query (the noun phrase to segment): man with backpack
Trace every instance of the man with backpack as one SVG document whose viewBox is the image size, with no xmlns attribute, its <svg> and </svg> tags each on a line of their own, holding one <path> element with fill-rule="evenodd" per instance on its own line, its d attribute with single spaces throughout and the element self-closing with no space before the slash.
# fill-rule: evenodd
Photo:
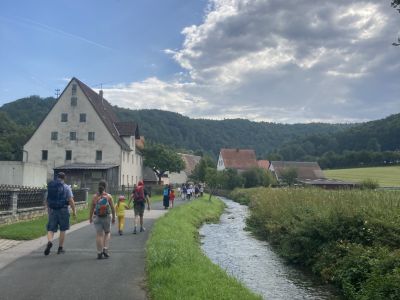
<svg viewBox="0 0 400 300">
<path fill-rule="evenodd" d="M 134 229 L 133 234 L 137 233 L 138 218 L 140 218 L 140 232 L 142 232 L 146 230 L 143 226 L 143 217 L 145 208 L 145 204 L 147 201 L 147 206 L 148 210 L 150 210 L 150 206 L 149 195 L 146 190 L 145 192 L 143 181 L 139 181 L 137 186 L 134 190 L 131 196 L 131 199 L 129 203 L 133 200 L 133 205 L 135 217 L 134 220 Z"/>
<path fill-rule="evenodd" d="M 65 253 L 63 246 L 65 238 L 65 233 L 70 227 L 69 220 L 70 216 L 68 206 L 70 204 L 74 218 L 76 218 L 76 210 L 72 192 L 70 187 L 64 183 L 65 177 L 65 173 L 59 172 L 55 180 L 50 181 L 48 184 L 46 207 L 48 212 L 47 234 L 48 242 L 43 254 L 48 256 L 53 245 L 53 241 L 54 233 L 60 229 L 59 244 L 57 254 L 61 254 Z"/>
</svg>

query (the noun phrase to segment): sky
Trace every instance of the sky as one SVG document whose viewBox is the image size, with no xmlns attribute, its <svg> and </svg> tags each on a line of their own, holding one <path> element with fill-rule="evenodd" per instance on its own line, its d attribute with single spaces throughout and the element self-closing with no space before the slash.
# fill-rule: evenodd
<svg viewBox="0 0 400 300">
<path fill-rule="evenodd" d="M 379 119 L 400 112 L 399 95 L 400 47 L 391 46 L 399 36 L 400 14 L 390 6 L 390 0 L 287 0 L 86 0 L 82 1 L 46 0 L 27 1 L 1 0 L 0 5 L 0 105 L 31 95 L 54 96 L 56 89 L 63 90 L 72 77 L 76 77 L 95 90 L 102 88 L 106 99 L 112 104 L 131 109 L 160 109 L 176 112 L 194 118 L 224 119 L 235 118 L 282 123 L 299 123 L 322 122 L 337 123 L 360 122 Z"/>
</svg>

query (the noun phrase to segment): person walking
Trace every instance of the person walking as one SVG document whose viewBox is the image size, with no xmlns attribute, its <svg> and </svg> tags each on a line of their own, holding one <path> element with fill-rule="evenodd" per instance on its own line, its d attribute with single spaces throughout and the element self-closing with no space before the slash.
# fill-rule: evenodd
<svg viewBox="0 0 400 300">
<path fill-rule="evenodd" d="M 47 235 L 48 242 L 44 251 L 44 255 L 49 255 L 53 244 L 54 233 L 60 229 L 59 244 L 57 254 L 61 254 L 65 253 L 64 247 L 65 236 L 66 230 L 68 230 L 70 226 L 69 220 L 70 216 L 68 206 L 71 207 L 73 216 L 76 220 L 76 209 L 71 188 L 64 183 L 65 179 L 65 174 L 61 171 L 57 176 L 56 180 L 50 181 L 48 184 L 48 191 L 47 198 L 45 205 L 48 212 Z"/>
<path fill-rule="evenodd" d="M 164 209 L 168 209 L 169 207 L 169 202 L 170 188 L 168 184 L 166 184 L 163 190 L 163 203 Z"/>
<path fill-rule="evenodd" d="M 103 180 L 101 180 L 98 185 L 98 192 L 93 195 L 90 211 L 89 218 L 89 222 L 94 224 L 96 232 L 97 259 L 107 258 L 111 257 L 108 251 L 109 247 L 111 224 L 115 224 L 115 210 L 113 202 L 111 195 L 106 192 L 106 182 Z"/>
<path fill-rule="evenodd" d="M 118 220 L 118 232 L 120 236 L 121 234 L 122 236 L 124 227 L 125 221 L 125 210 L 128 209 L 129 209 L 129 205 L 126 203 L 125 202 L 125 197 L 124 195 L 120 195 L 118 199 L 118 201 L 115 207 L 116 212 Z"/>
<path fill-rule="evenodd" d="M 137 234 L 137 228 L 139 220 L 140 222 L 140 232 L 146 231 L 143 225 L 143 221 L 145 206 L 145 202 L 147 202 L 148 211 L 150 208 L 149 194 L 147 190 L 145 190 L 144 185 L 142 181 L 139 181 L 137 186 L 133 192 L 129 203 L 133 200 L 133 205 L 135 217 L 134 218 L 134 229 L 133 234 Z"/>
<path fill-rule="evenodd" d="M 169 199 L 171 207 L 172 208 L 174 207 L 174 203 L 175 195 L 174 189 L 171 189 L 169 196 Z"/>
</svg>

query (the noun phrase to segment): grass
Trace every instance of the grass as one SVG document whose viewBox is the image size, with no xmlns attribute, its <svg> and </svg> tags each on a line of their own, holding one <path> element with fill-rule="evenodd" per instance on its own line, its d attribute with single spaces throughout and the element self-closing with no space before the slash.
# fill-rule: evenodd
<svg viewBox="0 0 400 300">
<path fill-rule="evenodd" d="M 256 188 L 258 189 L 237 190 L 232 193 L 233 198 L 249 205 L 251 213 L 248 224 L 252 231 L 269 242 L 279 254 L 292 263 L 307 267 L 326 281 L 337 285 L 348 299 L 400 299 L 400 192 L 396 191 L 352 190 L 342 190 L 330 191 L 319 189 L 278 189 Z"/>
<path fill-rule="evenodd" d="M 168 214 L 157 221 L 153 229 L 147 245 L 147 255 L 146 262 L 148 277 L 148 284 L 151 299 L 160 299 L 165 300 L 174 299 L 262 299 L 251 292 L 235 279 L 229 276 L 221 269 L 210 261 L 201 250 L 199 244 L 198 228 L 205 222 L 217 222 L 224 208 L 224 203 L 214 198 L 209 202 L 206 196 L 173 209 Z"/>
<path fill-rule="evenodd" d="M 21 240 L 30 240 L 38 238 L 47 234 L 46 228 L 47 222 L 48 220 L 47 215 L 45 215 L 34 219 L 11 224 L 4 225 L 0 226 L 0 238 L 4 239 Z M 89 210 L 87 208 L 77 210 L 77 218 L 76 222 L 71 215 L 70 224 L 71 225 L 87 220 L 88 220 Z"/>
<path fill-rule="evenodd" d="M 328 170 L 324 170 L 325 175 L 329 178 L 333 179 L 350 180 L 348 181 L 360 182 L 366 179 L 372 179 L 377 181 L 381 187 L 400 187 L 400 166 L 392 166 L 388 167 L 378 167 L 358 168 L 346 169 Z"/>
</svg>

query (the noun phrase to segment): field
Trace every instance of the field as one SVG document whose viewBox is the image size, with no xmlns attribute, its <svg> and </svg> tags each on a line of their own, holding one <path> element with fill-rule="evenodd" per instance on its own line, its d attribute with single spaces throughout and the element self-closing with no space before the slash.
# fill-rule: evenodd
<svg viewBox="0 0 400 300">
<path fill-rule="evenodd" d="M 359 182 L 365 179 L 372 179 L 377 181 L 381 187 L 400 187 L 400 166 L 393 166 L 389 167 L 380 167 L 358 168 L 347 169 L 329 170 L 323 170 L 327 178 L 334 179 L 346 180 L 350 181 Z"/>
</svg>

